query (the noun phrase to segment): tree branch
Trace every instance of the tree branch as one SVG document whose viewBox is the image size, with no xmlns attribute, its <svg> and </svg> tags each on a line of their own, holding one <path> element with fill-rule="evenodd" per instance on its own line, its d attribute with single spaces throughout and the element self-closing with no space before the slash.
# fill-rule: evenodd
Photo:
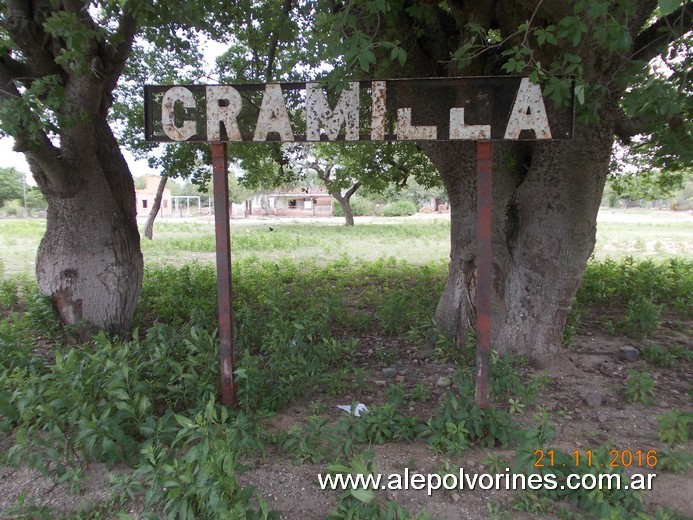
<svg viewBox="0 0 693 520">
<path fill-rule="evenodd" d="M 281 10 L 283 15 L 278 27 L 273 32 L 271 37 L 267 61 L 267 66 L 265 72 L 266 81 L 272 81 L 274 74 L 274 63 L 279 42 L 280 36 L 280 28 L 286 21 L 292 8 L 293 0 L 284 0 Z"/>
<path fill-rule="evenodd" d="M 59 150 L 50 141 L 37 117 L 27 109 L 28 117 L 23 120 L 22 126 L 15 126 L 9 132 L 15 140 L 14 150 L 24 154 L 31 165 L 36 165 L 31 169 L 37 181 L 45 188 L 61 191 L 69 189 L 69 184 L 66 172 L 59 158 Z M 0 104 L 21 99 L 22 97 L 6 67 L 4 61 L 0 61 Z M 39 175 L 45 177 L 47 182 L 40 183 Z"/>
<path fill-rule="evenodd" d="M 81 0 L 61 0 L 64 7 L 65 11 L 72 13 L 79 13 L 85 6 L 85 2 Z"/>
<path fill-rule="evenodd" d="M 411 171 L 409 167 L 397 161 L 391 156 L 388 155 L 384 160 L 384 162 L 400 172 L 403 176 L 399 181 L 395 181 L 399 187 L 405 187 L 407 180 L 411 173 Z"/>
<path fill-rule="evenodd" d="M 672 40 L 681 36 L 692 29 L 691 11 L 684 2 L 680 9 L 660 19 L 655 23 L 640 33 L 635 39 L 633 45 L 632 60 L 638 60 L 649 61 L 663 51 L 669 44 Z"/>
<path fill-rule="evenodd" d="M 9 56 L 0 57 L 0 63 L 5 69 L 7 75 L 13 80 L 19 81 L 26 85 L 30 84 L 32 80 L 36 79 L 38 76 L 26 63 L 18 61 Z"/>
<path fill-rule="evenodd" d="M 121 35 L 121 42 L 116 46 L 110 47 L 108 78 L 105 84 L 106 92 L 109 93 L 114 90 L 126 64 L 127 60 L 130 55 L 135 36 L 139 28 L 136 18 L 131 13 L 126 11 L 122 14 L 116 34 Z"/>
<path fill-rule="evenodd" d="M 345 198 L 348 199 L 357 191 L 362 184 L 361 181 L 357 181 L 344 195 Z"/>
<path fill-rule="evenodd" d="M 39 17 L 39 13 L 46 13 L 50 11 L 50 5 L 34 5 L 30 2 L 18 0 L 7 0 L 7 12 L 4 22 L 4 27 L 17 45 L 26 59 L 27 64 L 31 62 L 35 77 L 40 77 L 55 74 L 65 75 L 61 68 L 55 64 L 55 57 L 50 48 L 51 37 L 44 30 L 42 25 L 45 20 L 45 16 Z"/>
<path fill-rule="evenodd" d="M 615 115 L 614 129 L 614 133 L 622 143 L 629 145 L 633 136 L 643 133 L 643 127 L 644 121 L 638 118 L 631 118 L 620 108 Z"/>
</svg>

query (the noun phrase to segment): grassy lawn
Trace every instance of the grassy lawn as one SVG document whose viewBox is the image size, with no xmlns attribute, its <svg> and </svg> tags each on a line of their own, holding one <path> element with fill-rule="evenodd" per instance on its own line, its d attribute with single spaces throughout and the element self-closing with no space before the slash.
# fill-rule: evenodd
<svg viewBox="0 0 693 520">
<path fill-rule="evenodd" d="M 1 219 L 0 224 L 0 276 L 4 268 L 4 274 L 28 274 L 34 272 L 35 266 L 36 250 L 46 228 L 46 220 L 17 220 Z"/>
<path fill-rule="evenodd" d="M 232 227 L 234 259 L 257 258 L 272 260 L 289 257 L 298 260 L 312 260 L 323 263 L 345 258 L 371 261 L 385 257 L 392 257 L 416 264 L 446 262 L 449 254 L 450 222 L 445 218 L 429 220 L 415 219 L 382 219 L 348 228 L 341 225 L 342 220 L 336 218 L 331 223 L 299 223 L 293 219 L 250 224 L 240 220 L 233 220 Z M 632 257 L 639 259 L 687 258 L 693 255 L 693 220 L 684 214 L 610 209 L 600 213 L 594 257 L 598 259 Z M 177 263 L 188 260 L 213 261 L 215 244 L 213 221 L 179 222 L 169 221 L 156 223 L 154 241 L 143 240 L 142 247 L 147 263 Z M 0 220 L 0 261 L 5 274 L 30 274 L 34 271 L 36 248 L 45 229 L 45 220 Z"/>
<path fill-rule="evenodd" d="M 427 221 L 413 221 L 405 223 L 387 223 L 387 218 L 376 224 L 359 224 L 350 228 L 341 225 L 341 219 L 335 219 L 334 223 L 296 223 L 292 220 L 250 225 L 237 221 L 232 222 L 232 254 L 236 260 L 255 256 L 271 260 L 288 257 L 298 260 L 312 260 L 322 263 L 347 257 L 373 261 L 383 257 L 393 257 L 417 264 L 442 261 L 449 255 L 449 222 L 445 220 Z M 143 241 L 143 250 L 147 261 L 163 261 L 176 260 L 182 257 L 213 260 L 215 248 L 214 228 L 212 223 L 185 223 L 165 222 L 155 230 L 154 241 Z"/>
<path fill-rule="evenodd" d="M 611 258 L 618 259 L 628 256 L 657 259 L 693 256 L 693 220 L 682 222 L 659 222 L 655 220 L 651 222 L 624 223 L 620 222 L 605 222 L 598 225 L 596 250 L 595 255 L 598 259 Z"/>
</svg>

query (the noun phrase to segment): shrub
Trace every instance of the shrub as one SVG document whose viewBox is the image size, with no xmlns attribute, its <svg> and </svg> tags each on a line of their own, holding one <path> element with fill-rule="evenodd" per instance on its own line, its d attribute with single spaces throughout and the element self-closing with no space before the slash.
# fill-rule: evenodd
<svg viewBox="0 0 693 520">
<path fill-rule="evenodd" d="M 628 334 L 634 337 L 641 338 L 654 334 L 660 325 L 660 317 L 663 306 L 654 304 L 651 299 L 639 297 L 628 302 L 626 316 L 618 323 L 618 327 Z"/>
<path fill-rule="evenodd" d="M 393 202 L 386 205 L 383 209 L 383 216 L 388 217 L 408 216 L 416 214 L 418 211 L 418 207 L 414 202 L 407 200 L 402 200 Z"/>
<path fill-rule="evenodd" d="M 6 201 L 2 206 L 0 210 L 0 215 L 8 217 L 19 217 L 23 216 L 24 209 L 22 201 L 18 199 L 14 200 Z"/>
<path fill-rule="evenodd" d="M 683 412 L 677 409 L 673 409 L 664 415 L 659 416 L 658 431 L 660 441 L 672 444 L 679 442 L 684 443 L 688 441 L 691 429 L 693 426 L 693 413 L 687 412 Z"/>
<path fill-rule="evenodd" d="M 642 402 L 646 404 L 650 404 L 654 396 L 654 389 L 655 381 L 649 373 L 643 371 L 641 372 L 634 369 L 630 369 L 625 372 L 628 376 L 626 383 L 625 394 L 628 401 L 633 402 Z"/>
<path fill-rule="evenodd" d="M 354 216 L 371 216 L 375 214 L 373 202 L 363 197 L 353 196 L 350 201 L 352 211 Z M 339 217 L 344 217 L 344 212 L 343 212 L 340 204 L 335 200 L 333 202 L 333 215 Z"/>
</svg>

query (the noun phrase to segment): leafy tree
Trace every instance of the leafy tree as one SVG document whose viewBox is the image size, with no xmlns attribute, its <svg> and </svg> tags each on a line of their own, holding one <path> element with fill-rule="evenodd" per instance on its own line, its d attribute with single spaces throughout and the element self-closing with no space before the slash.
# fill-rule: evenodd
<svg viewBox="0 0 693 520">
<path fill-rule="evenodd" d="M 671 208 L 675 210 L 686 210 L 688 211 L 693 210 L 693 172 L 687 174 L 683 184 L 683 189 L 675 195 L 671 204 Z"/>
<path fill-rule="evenodd" d="M 134 177 L 133 179 L 134 185 L 136 190 L 140 190 L 145 188 L 146 186 L 146 175 L 141 175 L 143 176 Z"/>
<path fill-rule="evenodd" d="M 210 176 L 209 164 L 211 160 L 209 150 L 200 144 L 192 143 L 158 144 L 144 141 L 142 122 L 144 118 L 144 105 L 141 98 L 142 84 L 154 84 L 191 83 L 206 75 L 203 57 L 199 49 L 199 43 L 196 39 L 186 42 L 188 47 L 185 52 L 176 52 L 176 49 L 162 49 L 143 40 L 135 41 L 133 45 L 132 56 L 124 70 L 116 91 L 117 101 L 114 106 L 111 118 L 118 130 L 119 140 L 136 158 L 146 159 L 150 168 L 161 170 L 161 180 L 154 198 L 144 229 L 144 236 L 152 240 L 154 223 L 159 212 L 163 193 L 169 178 L 192 179 L 200 184 L 206 182 Z M 184 194 L 176 192 L 178 184 L 168 184 L 174 195 Z"/>
<path fill-rule="evenodd" d="M 359 188 L 374 194 L 381 192 L 393 184 L 400 187 L 405 186 L 408 179 L 413 178 L 423 185 L 431 187 L 440 185 L 440 180 L 433 166 L 426 156 L 409 143 L 366 143 L 352 144 L 337 142 L 333 143 L 316 143 L 275 147 L 276 155 L 261 156 L 261 165 L 247 160 L 240 162 L 244 168 L 251 162 L 250 171 L 239 181 L 245 186 L 255 189 L 271 189 L 282 186 L 295 185 L 310 179 L 321 182 L 340 205 L 347 226 L 354 226 L 354 217 L 350 201 Z"/>
<path fill-rule="evenodd" d="M 309 163 L 303 165 L 302 169 L 315 171 L 317 177 L 325 186 L 328 192 L 339 204 L 345 218 L 345 226 L 354 226 L 354 216 L 350 202 L 351 198 L 360 187 L 362 183 L 353 176 L 353 172 L 350 172 L 345 166 L 333 161 L 315 159 Z"/>
<path fill-rule="evenodd" d="M 144 112 L 141 96 L 141 85 L 146 84 L 183 84 L 203 81 L 239 83 L 278 80 L 297 80 L 303 78 L 317 58 L 316 48 L 321 46 L 319 41 L 308 42 L 303 35 L 314 35 L 301 29 L 307 26 L 311 8 L 309 3 L 285 0 L 281 2 L 241 2 L 234 16 L 235 23 L 244 29 L 234 34 L 217 32 L 217 38 L 229 42 L 227 49 L 217 60 L 215 71 L 206 70 L 200 50 L 206 43 L 205 39 L 193 39 L 185 53 L 153 47 L 147 41 L 137 41 L 133 48 L 133 56 L 124 72 L 124 80 L 119 84 L 118 91 L 120 102 L 116 103 L 114 113 L 123 124 L 120 133 L 120 141 L 138 157 L 147 159 L 150 167 L 160 170 L 165 177 L 189 180 L 194 185 L 189 192 L 175 192 L 177 184 L 172 189 L 176 194 L 211 194 L 209 187 L 211 179 L 211 158 L 209 145 L 197 143 L 154 144 L 144 141 L 141 129 Z M 277 156 L 278 148 L 275 144 L 254 150 L 247 146 L 230 149 L 230 161 L 240 163 L 245 160 L 250 169 L 271 176 L 276 174 L 276 163 L 272 158 Z M 231 199 L 236 203 L 248 195 L 240 195 L 241 190 L 231 182 Z M 145 226 L 146 237 L 156 215 L 152 213 L 152 221 Z M 302 64 L 302 69 L 295 68 L 298 61 Z M 158 206 L 156 197 L 153 207 Z"/>
<path fill-rule="evenodd" d="M 12 168 L 0 168 L 0 208 L 6 202 L 12 200 L 21 199 L 23 195 L 24 174 Z"/>
<path fill-rule="evenodd" d="M 318 177 L 325 185 L 328 191 L 339 203 L 345 218 L 347 227 L 355 224 L 350 203 L 351 198 L 360 187 L 371 193 L 379 193 L 391 186 L 404 187 L 409 179 L 417 179 L 420 183 L 430 186 L 439 185 L 437 173 L 427 157 L 409 143 L 361 144 L 334 144 L 322 144 L 311 147 L 317 158 L 307 163 L 307 168 L 316 172 Z"/>
<path fill-rule="evenodd" d="M 401 181 L 391 182 L 383 189 L 376 191 L 364 190 L 363 196 L 367 198 L 374 203 L 379 204 L 385 204 L 402 200 L 408 200 L 414 203 L 420 208 L 430 202 L 431 199 L 436 199 L 441 203 L 447 203 L 447 195 L 438 175 L 435 169 L 431 169 L 436 175 L 430 178 L 430 182 L 426 182 L 420 183 L 415 176 L 411 176 Z M 422 154 L 425 159 L 426 154 Z"/>
<path fill-rule="evenodd" d="M 64 324 L 84 324 L 85 333 L 92 326 L 124 331 L 130 324 L 141 285 L 143 265 L 135 216 L 134 185 L 118 143 L 108 122 L 116 87 L 132 53 L 134 41 L 138 35 L 151 46 L 180 56 L 188 54 L 200 31 L 214 33 L 218 27 L 232 28 L 234 13 L 248 6 L 210 0 L 180 3 L 137 0 L 91 2 L 82 0 L 0 0 L 0 129 L 15 138 L 15 149 L 25 154 L 35 180 L 48 203 L 47 228 L 37 255 L 37 277 L 41 293 L 50 296 Z"/>
<path fill-rule="evenodd" d="M 670 59 L 672 47 L 679 56 L 688 56 L 691 21 L 688 2 L 672 0 L 493 1 L 478 3 L 448 0 L 443 2 L 353 0 L 322 5 L 317 17 L 321 30 L 331 34 L 328 47 L 335 65 L 332 81 L 337 84 L 346 73 L 372 77 L 425 77 L 471 75 L 525 74 L 543 86 L 544 95 L 557 104 L 569 103 L 573 93 L 579 108 L 573 140 L 545 142 L 499 142 L 494 144 L 493 284 L 492 345 L 499 353 L 524 353 L 539 365 L 557 361 L 567 316 L 594 245 L 597 211 L 608 173 L 614 135 L 625 142 L 638 133 L 646 135 L 659 158 L 690 164 L 690 98 L 687 65 L 680 66 L 680 73 L 654 79 L 650 63 L 655 58 Z M 451 203 L 451 260 L 448 280 L 436 313 L 438 323 L 461 343 L 474 323 L 476 283 L 476 146 L 467 142 L 421 142 L 421 146 L 441 174 Z M 444 117 L 434 102 L 416 106 L 422 116 Z M 653 102 L 652 86 L 679 94 Z"/>
</svg>

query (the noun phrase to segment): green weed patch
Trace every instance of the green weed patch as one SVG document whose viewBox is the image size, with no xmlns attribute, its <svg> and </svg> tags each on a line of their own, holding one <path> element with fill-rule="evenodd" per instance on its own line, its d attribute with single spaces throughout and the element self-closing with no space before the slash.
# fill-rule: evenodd
<svg viewBox="0 0 693 520">
<path fill-rule="evenodd" d="M 231 511 L 235 517 L 274 518 L 262 498 L 239 485 L 239 456 L 264 456 L 271 445 L 297 461 L 332 465 L 332 471 L 374 471 L 373 463 L 355 456 L 369 445 L 422 439 L 437 453 L 454 456 L 471 446 L 516 448 L 516 471 L 531 473 L 527 450 L 550 443 L 553 433 L 546 417 L 535 425 L 520 427 L 519 416 L 529 417 L 546 380 L 540 376 L 529 380 L 520 376 L 522 361 L 492 357 L 490 389 L 493 410 L 481 410 L 474 406 L 473 336 L 461 350 L 439 333 L 432 316 L 447 273 L 443 263 L 417 265 L 391 259 L 368 262 L 344 258 L 327 264 L 309 260 L 266 261 L 254 256 L 234 263 L 235 324 L 239 407 L 230 411 L 215 402 L 219 391 L 215 269 L 210 265 L 192 262 L 181 265 L 147 265 L 132 338 L 110 338 L 103 334 L 78 347 L 66 348 L 49 303 L 27 278 L 6 278 L 0 286 L 0 430 L 15 433 L 13 446 L 3 457 L 5 463 L 24 464 L 78 488 L 84 482 L 84 469 L 89 461 L 130 465 L 135 471 L 119 479 L 114 488 L 115 502 L 141 496 L 148 510 L 172 518 L 221 518 L 221 511 Z M 437 357 L 457 364 L 458 370 L 450 375 L 450 386 L 428 418 L 415 416 L 408 411 L 409 404 L 429 401 L 431 388 L 418 383 L 408 395 L 402 385 L 390 384 L 384 391 L 386 402 L 369 406 L 371 412 L 361 418 L 346 416 L 337 421 L 328 420 L 317 402 L 314 415 L 282 433 L 267 427 L 273 415 L 309 394 L 341 395 L 356 381 L 366 378 L 357 360 L 367 335 L 433 345 Z M 630 327 L 648 323 L 643 315 L 652 311 L 631 302 L 648 302 L 670 316 L 684 320 L 693 289 L 690 261 L 660 263 L 628 261 L 590 262 L 577 302 L 584 316 L 593 308 L 607 309 Z M 551 509 L 554 500 L 577 505 L 590 515 L 618 518 L 639 514 L 641 505 L 636 493 L 550 493 L 516 498 L 517 509 Z M 690 436 L 690 414 L 673 412 L 661 418 L 659 434 L 671 447 L 662 457 L 670 471 L 684 471 L 691 463 L 677 455 L 677 446 Z M 408 517 L 408 512 L 395 503 L 376 501 L 369 492 L 343 495 L 334 513 L 336 519 L 366 513 L 378 518 Z M 646 360 L 664 369 L 690 358 L 685 348 L 652 343 L 642 352 Z M 628 400 L 645 402 L 652 397 L 653 382 L 646 372 L 632 372 L 623 389 Z M 573 472 L 589 470 L 565 466 Z M 579 315 L 572 326 L 580 328 Z"/>
</svg>

